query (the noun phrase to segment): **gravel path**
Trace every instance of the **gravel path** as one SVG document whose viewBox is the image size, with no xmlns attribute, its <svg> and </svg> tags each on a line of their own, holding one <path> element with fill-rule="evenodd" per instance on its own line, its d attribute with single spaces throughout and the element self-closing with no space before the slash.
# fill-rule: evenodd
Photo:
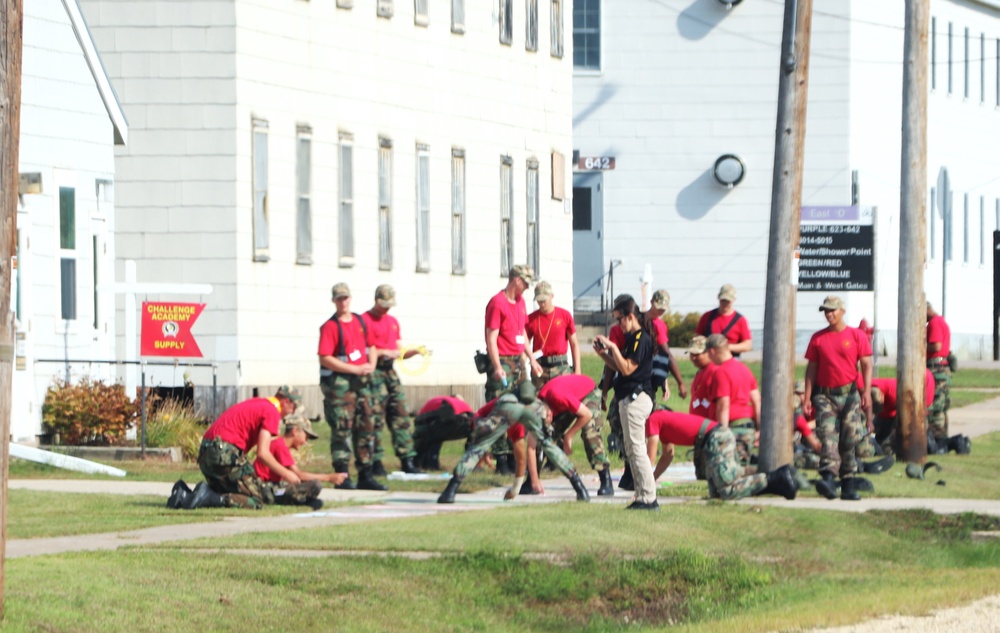
<svg viewBox="0 0 1000 633">
<path fill-rule="evenodd" d="M 923 617 L 909 616 L 889 616 L 850 626 L 835 628 L 813 629 L 814 633 L 897 633 L 901 632 L 912 633 L 995 633 L 1000 630 L 1000 596 L 992 596 L 972 603 L 966 606 L 939 610 Z"/>
</svg>

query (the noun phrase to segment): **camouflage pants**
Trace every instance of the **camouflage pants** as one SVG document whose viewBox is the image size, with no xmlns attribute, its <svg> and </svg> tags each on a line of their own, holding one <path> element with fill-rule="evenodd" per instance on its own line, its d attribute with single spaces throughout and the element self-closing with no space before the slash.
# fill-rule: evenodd
<svg viewBox="0 0 1000 633">
<path fill-rule="evenodd" d="M 843 477 L 853 475 L 859 471 L 859 466 L 856 451 L 858 445 L 867 432 L 860 404 L 860 394 L 853 388 L 849 393 L 840 395 L 830 395 L 813 393 L 811 401 L 815 411 L 816 426 L 815 431 L 822 448 L 820 471 Z"/>
<path fill-rule="evenodd" d="M 741 466 L 737 459 L 736 438 L 731 429 L 723 426 L 716 426 L 704 440 L 703 455 L 710 497 L 731 500 L 742 498 L 758 494 L 767 487 L 767 475 L 763 473 L 755 473 L 755 468 Z"/>
<path fill-rule="evenodd" d="M 607 420 L 609 427 L 609 438 L 614 435 L 617 442 L 619 458 L 625 460 L 625 454 L 623 432 L 617 398 L 611 396 L 607 411 Z"/>
<path fill-rule="evenodd" d="M 950 397 L 951 372 L 949 366 L 935 363 L 929 366 L 933 375 L 935 384 L 933 403 L 928 410 L 927 422 L 928 430 L 934 436 L 935 440 L 946 442 L 949 435 L 947 414 L 951 404 Z"/>
<path fill-rule="evenodd" d="M 368 377 L 338 374 L 321 379 L 321 390 L 324 396 L 324 412 L 326 420 L 331 428 L 330 450 L 333 464 L 349 462 L 352 450 L 352 444 L 357 467 L 370 465 L 373 460 L 375 441 L 374 419 L 370 394 Z"/>
<path fill-rule="evenodd" d="M 532 377 L 532 382 L 535 387 L 540 390 L 547 382 L 558 376 L 569 375 L 573 373 L 573 366 L 566 364 L 550 367 L 543 367 L 541 376 Z"/>
<path fill-rule="evenodd" d="M 275 496 L 275 503 L 281 505 L 306 505 L 311 501 L 317 498 L 322 490 L 322 483 L 313 479 L 296 484 L 287 484 L 283 490 L 276 491 Z"/>
<path fill-rule="evenodd" d="M 373 404 L 375 443 L 374 459 L 380 462 L 383 456 L 382 441 L 382 432 L 387 425 L 390 429 L 394 453 L 401 459 L 415 456 L 412 432 L 412 420 L 407 410 L 405 394 L 395 369 L 376 369 L 371 376 L 369 388 Z"/>
<path fill-rule="evenodd" d="M 413 440 L 415 452 L 418 457 L 432 450 L 445 441 L 460 440 L 469 440 L 472 429 L 470 413 L 455 415 L 449 406 L 441 410 L 430 411 L 415 417 Z"/>
<path fill-rule="evenodd" d="M 453 473 L 456 478 L 461 481 L 470 473 L 494 443 L 505 436 L 507 430 L 513 423 L 510 415 L 500 412 L 476 420 L 467 450 L 460 459 Z M 568 478 L 575 473 L 575 468 L 569 459 L 544 432 L 540 422 L 531 418 L 520 420 L 525 427 L 526 433 L 533 435 L 541 446 L 546 457 Z"/>
<path fill-rule="evenodd" d="M 261 480 L 256 474 L 253 464 L 247 461 L 245 453 L 240 449 L 232 444 L 216 438 L 202 441 L 197 459 L 199 467 L 209 486 L 215 492 L 221 494 L 227 507 L 259 509 L 265 504 L 275 503 L 272 485 Z"/>
<path fill-rule="evenodd" d="M 488 372 L 485 390 L 485 396 L 487 402 L 507 393 L 513 393 L 517 386 L 527 378 L 524 374 L 522 356 L 499 356 L 501 366 L 506 375 L 506 387 L 494 379 L 492 369 Z M 495 456 L 508 455 L 512 453 L 511 444 L 505 436 L 501 436 L 491 448 L 490 453 Z"/>
<path fill-rule="evenodd" d="M 816 453 L 807 447 L 796 447 L 793 464 L 796 469 L 818 470 L 820 465 L 820 456 Z"/>
<path fill-rule="evenodd" d="M 756 429 L 753 420 L 749 418 L 743 418 L 730 421 L 729 427 L 736 439 L 737 443 L 737 458 L 741 466 L 746 466 L 750 465 L 750 458 L 756 443 Z"/>
<path fill-rule="evenodd" d="M 610 466 L 600 432 L 603 426 L 602 413 L 600 409 L 599 391 L 593 393 L 584 400 L 583 405 L 589 409 L 592 415 L 592 419 L 579 430 L 589 464 L 596 471 L 601 471 Z M 560 446 L 565 433 L 576 420 L 575 412 L 566 412 L 555 418 L 552 423 L 551 436 L 556 445 Z"/>
</svg>

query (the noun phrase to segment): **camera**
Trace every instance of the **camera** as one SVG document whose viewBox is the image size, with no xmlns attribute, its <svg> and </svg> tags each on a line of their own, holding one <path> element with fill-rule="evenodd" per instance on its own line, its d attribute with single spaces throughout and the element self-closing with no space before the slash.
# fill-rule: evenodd
<svg viewBox="0 0 1000 633">
<path fill-rule="evenodd" d="M 596 347 L 601 350 L 606 350 L 607 346 L 602 340 L 598 339 L 595 342 Z"/>
</svg>

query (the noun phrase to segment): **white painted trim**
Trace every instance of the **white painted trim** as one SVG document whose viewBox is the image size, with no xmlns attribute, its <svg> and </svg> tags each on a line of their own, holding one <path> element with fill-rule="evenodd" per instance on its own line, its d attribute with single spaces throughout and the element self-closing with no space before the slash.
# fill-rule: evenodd
<svg viewBox="0 0 1000 633">
<path fill-rule="evenodd" d="M 74 31 L 108 114 L 113 124 L 114 132 L 114 141 L 116 145 L 127 146 L 128 136 L 128 123 L 124 112 L 108 76 L 96 47 L 77 0 L 61 0 L 64 6 Z"/>
</svg>

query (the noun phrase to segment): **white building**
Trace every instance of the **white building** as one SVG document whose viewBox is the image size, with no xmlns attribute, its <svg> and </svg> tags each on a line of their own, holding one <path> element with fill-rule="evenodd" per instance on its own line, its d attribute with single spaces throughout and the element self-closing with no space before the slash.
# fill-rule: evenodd
<svg viewBox="0 0 1000 633">
<path fill-rule="evenodd" d="M 424 344 L 434 352 L 426 372 L 403 379 L 437 393 L 470 385 L 469 396 L 480 398 L 482 378 L 474 371 L 473 353 L 482 347 L 485 303 L 507 282 L 501 273 L 513 263 L 532 262 L 568 303 L 571 296 L 571 216 L 568 203 L 571 175 L 561 159 L 571 151 L 571 41 L 563 42 L 564 1 L 379 0 L 375 2 L 276 0 L 161 1 L 83 0 L 85 14 L 132 124 L 132 143 L 117 154 L 118 257 L 137 261 L 139 282 L 210 283 L 214 289 L 194 330 L 205 359 L 219 362 L 219 383 L 231 387 L 227 399 L 289 383 L 311 388 L 312 412 L 318 411 L 318 327 L 332 314 L 331 285 L 345 280 L 354 292 L 353 311 L 369 310 L 378 283 L 395 285 L 404 343 Z M 179 384 L 181 371 L 153 372 L 153 384 Z M 191 371 L 197 386 L 211 385 L 208 371 Z M 162 299 L 198 301 L 199 297 L 170 296 Z"/>
<path fill-rule="evenodd" d="M 57 379 L 89 377 L 112 380 L 112 366 L 98 363 L 68 363 L 64 360 L 106 360 L 114 358 L 115 315 L 112 297 L 96 291 L 97 285 L 112 279 L 114 260 L 114 147 L 127 142 L 128 126 L 75 0 L 34 0 L 24 5 L 19 160 L 21 180 L 17 220 L 17 270 L 11 303 L 16 313 L 16 357 L 13 385 L 11 436 L 16 441 L 33 441 L 41 431 L 41 408 L 47 388 Z"/>
<path fill-rule="evenodd" d="M 578 169 L 574 175 L 574 203 L 579 213 L 574 233 L 575 267 L 574 294 L 579 295 L 616 260 L 615 290 L 638 292 L 638 280 L 649 263 L 656 286 L 670 290 L 674 312 L 701 312 L 716 305 L 719 286 L 731 282 L 738 290 L 737 309 L 746 315 L 761 348 L 783 1 L 746 1 L 731 6 L 711 0 L 692 3 L 579 0 L 575 1 L 574 147 L 581 157 L 614 157 L 614 170 Z M 815 0 L 812 25 L 803 206 L 859 205 L 876 207 L 875 292 L 843 292 L 850 324 L 877 319 L 885 349 L 892 353 L 896 339 L 904 1 Z M 927 192 L 930 200 L 941 167 L 947 167 L 954 195 L 950 261 L 943 263 L 941 219 L 928 216 L 927 296 L 939 309 L 944 302 L 957 354 L 980 358 L 992 352 L 992 235 L 1000 219 L 1000 161 L 989 139 L 1000 138 L 1000 3 L 995 0 L 934 0 L 931 9 L 933 20 Z M 826 293 L 799 292 L 797 337 L 803 346 L 810 333 L 826 325 L 817 309 Z M 727 154 L 738 155 L 746 166 L 745 178 L 731 190 L 719 185 L 711 173 L 716 159 Z M 942 269 L 946 271 L 947 301 L 942 301 Z M 580 247 L 601 257 L 581 258 Z"/>
</svg>

